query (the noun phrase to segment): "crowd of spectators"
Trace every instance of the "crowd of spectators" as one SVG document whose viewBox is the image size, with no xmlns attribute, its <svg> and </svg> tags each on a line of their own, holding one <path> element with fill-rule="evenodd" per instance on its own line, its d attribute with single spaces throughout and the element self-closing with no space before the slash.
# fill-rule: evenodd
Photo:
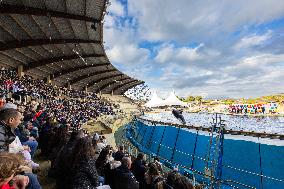
<svg viewBox="0 0 284 189">
<path fill-rule="evenodd" d="M 187 189 L 193 188 L 188 179 L 175 171 L 165 174 L 157 158 L 152 163 L 146 164 L 143 153 L 134 158 L 125 152 L 121 145 L 116 152 L 109 144 L 104 137 L 97 134 L 90 135 L 80 128 L 81 124 L 102 114 L 113 114 L 112 106 L 102 101 L 93 94 L 90 94 L 95 98 L 85 99 L 85 97 L 91 95 L 83 92 L 71 92 L 66 89 L 58 89 L 40 80 L 35 80 L 28 76 L 21 78 L 17 77 L 15 71 L 5 70 L 1 70 L 1 76 L 0 89 L 4 95 L 0 96 L 0 189 L 24 188 L 33 189 L 40 189 L 41 187 L 36 174 L 39 169 L 39 165 L 34 160 L 35 152 L 40 152 L 40 156 L 48 158 L 51 164 L 48 175 L 56 180 L 56 188 L 81 189 L 109 188 L 114 189 Z M 42 96 L 44 100 L 39 103 L 35 100 L 25 101 L 25 95 L 33 95 L 35 94 Z M 3 96 L 11 92 L 16 101 L 10 101 Z"/>
<path fill-rule="evenodd" d="M 1 69 L 0 74 L 0 93 L 5 94 L 11 94 L 12 97 L 17 100 L 17 104 L 21 106 L 28 96 L 32 98 L 39 99 L 42 101 L 40 107 L 36 101 L 32 101 L 34 106 L 36 109 L 31 109 L 34 111 L 37 109 L 41 113 L 40 109 L 45 108 L 49 113 L 51 117 L 55 118 L 57 122 L 62 123 L 67 123 L 75 127 L 81 126 L 82 124 L 91 119 L 95 119 L 97 117 L 102 114 L 110 115 L 114 115 L 113 107 L 111 104 L 101 101 L 95 93 L 89 93 L 82 91 L 69 90 L 63 87 L 59 87 L 51 85 L 46 83 L 42 80 L 38 79 L 34 79 L 30 76 L 25 75 L 20 78 L 17 74 L 15 70 Z M 24 107 L 27 107 L 26 103 Z"/>
</svg>

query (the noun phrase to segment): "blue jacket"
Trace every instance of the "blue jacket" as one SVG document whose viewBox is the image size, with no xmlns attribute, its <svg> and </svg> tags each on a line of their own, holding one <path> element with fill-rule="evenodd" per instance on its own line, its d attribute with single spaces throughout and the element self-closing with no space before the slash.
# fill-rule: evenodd
<svg viewBox="0 0 284 189">
<path fill-rule="evenodd" d="M 18 136 L 21 142 L 21 143 L 25 142 L 29 140 L 29 135 L 26 131 L 25 133 L 25 128 L 24 124 L 21 124 L 20 126 L 15 129 L 15 135 Z"/>
</svg>

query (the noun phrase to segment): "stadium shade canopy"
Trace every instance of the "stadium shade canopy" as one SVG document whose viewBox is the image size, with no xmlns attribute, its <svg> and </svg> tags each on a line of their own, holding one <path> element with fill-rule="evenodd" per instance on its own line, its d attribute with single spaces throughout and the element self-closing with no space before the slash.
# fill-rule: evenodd
<svg viewBox="0 0 284 189">
<path fill-rule="evenodd" d="M 175 92 L 172 92 L 167 99 L 163 100 L 159 97 L 158 97 L 157 93 L 155 93 L 153 94 L 151 99 L 144 105 L 147 107 L 153 107 L 170 106 L 177 106 L 188 107 L 187 103 L 183 102 L 177 98 L 175 94 L 173 93 Z"/>
<path fill-rule="evenodd" d="M 115 88 L 116 94 L 123 94 L 126 90 L 144 82 L 130 77 L 122 73 L 112 65 L 106 55 L 103 43 L 103 20 L 108 2 L 107 0 L 33 0 L 29 1 L 15 0 L 2 0 L 0 3 L 0 66 L 22 70 L 25 74 L 30 75 L 36 78 L 45 79 L 50 78 L 52 82 L 58 86 L 67 86 L 71 84 L 72 89 L 80 90 L 87 86 L 89 92 L 96 91 L 96 92 L 111 93 Z M 118 90 L 117 80 L 116 75 L 129 79 L 121 80 L 118 87 L 124 90 Z M 100 78 L 107 79 L 110 86 L 103 82 L 99 82 Z M 93 84 L 89 87 L 88 88 L 88 84 Z"/>
<path fill-rule="evenodd" d="M 163 105 L 163 100 L 159 97 L 158 96 L 156 92 L 154 93 L 153 94 L 151 98 L 145 105 L 147 107 L 158 107 Z"/>
<path fill-rule="evenodd" d="M 162 104 L 165 106 L 177 106 L 188 107 L 187 103 L 183 102 L 177 98 L 177 96 L 173 93 L 175 92 L 171 92 L 170 96 L 166 99 L 164 100 Z"/>
</svg>

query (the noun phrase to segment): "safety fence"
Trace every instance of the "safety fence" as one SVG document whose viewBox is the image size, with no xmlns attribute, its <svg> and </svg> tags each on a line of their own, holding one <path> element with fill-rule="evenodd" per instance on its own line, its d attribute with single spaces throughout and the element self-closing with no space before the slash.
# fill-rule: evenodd
<svg viewBox="0 0 284 189">
<path fill-rule="evenodd" d="M 267 188 L 280 189 L 284 188 L 284 161 L 281 160 L 284 156 L 284 146 L 269 145 L 261 142 L 263 140 L 259 137 L 255 137 L 256 140 L 252 141 L 236 139 L 233 139 L 227 135 L 221 135 L 215 131 L 211 133 L 207 131 L 188 129 L 176 126 L 170 126 L 166 124 L 157 123 L 154 121 L 137 119 L 127 125 L 126 130 L 127 137 L 135 147 L 147 154 L 149 158 L 159 156 L 167 167 L 172 168 L 178 166 L 180 171 L 191 178 L 212 188 Z M 264 139 L 267 140 L 274 140 L 272 139 Z M 222 140 L 222 136 L 225 138 Z"/>
</svg>

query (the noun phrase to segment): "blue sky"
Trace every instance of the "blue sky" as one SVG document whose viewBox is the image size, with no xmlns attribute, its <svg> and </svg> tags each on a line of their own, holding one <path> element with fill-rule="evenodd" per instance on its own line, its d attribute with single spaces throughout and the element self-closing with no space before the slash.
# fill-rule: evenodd
<svg viewBox="0 0 284 189">
<path fill-rule="evenodd" d="M 253 97 L 284 92 L 284 0 L 253 0 L 223 1 L 201 0 L 197 1 L 189 0 L 180 0 L 176 1 L 168 0 L 111 0 L 111 4 L 106 10 L 110 13 L 105 16 L 104 31 L 104 37 L 106 52 L 110 60 L 118 69 L 135 78 L 145 81 L 153 91 L 157 91 L 160 96 L 165 97 L 173 90 L 178 96 L 201 95 L 211 97 Z"/>
</svg>

